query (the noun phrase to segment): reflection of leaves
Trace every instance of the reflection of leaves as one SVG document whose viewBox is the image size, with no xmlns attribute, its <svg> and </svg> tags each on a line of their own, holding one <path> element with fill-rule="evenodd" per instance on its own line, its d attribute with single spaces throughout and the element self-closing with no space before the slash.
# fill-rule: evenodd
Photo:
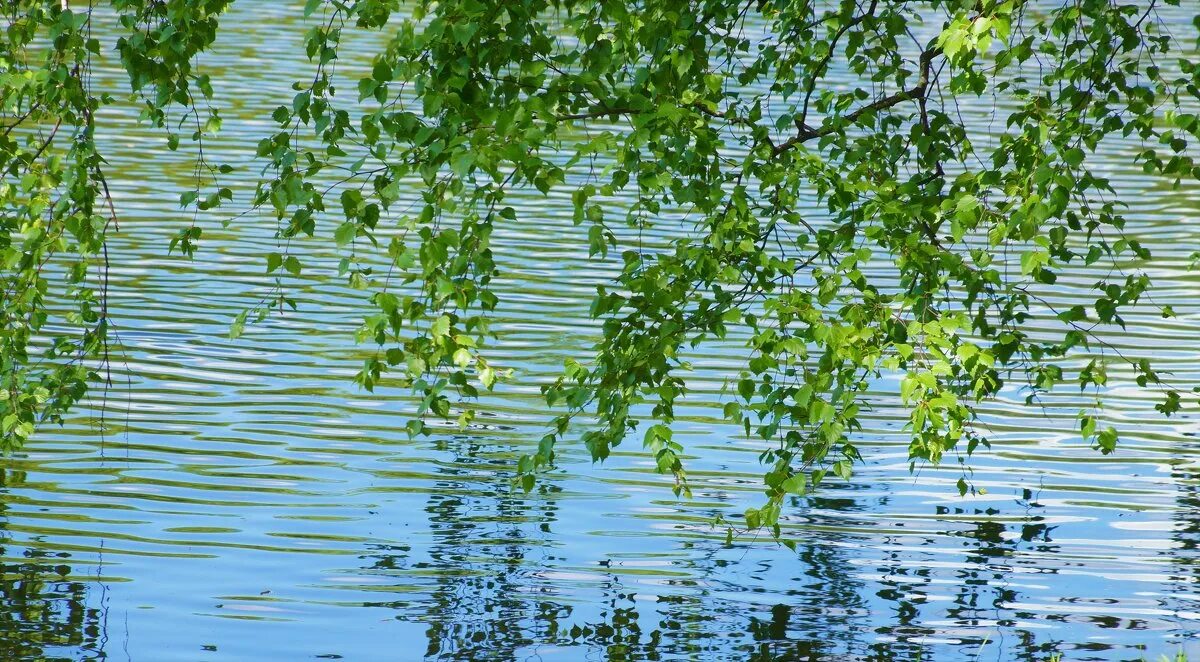
<svg viewBox="0 0 1200 662">
<path fill-rule="evenodd" d="M 372 553 L 361 555 L 360 559 L 373 561 L 370 570 L 395 570 L 404 568 L 408 566 L 407 558 L 411 549 L 410 545 L 373 544 L 368 546 Z"/>
<path fill-rule="evenodd" d="M 88 607 L 88 588 L 86 583 L 69 579 L 72 567 L 62 561 L 70 557 L 65 552 L 53 553 L 40 549 L 23 549 L 24 561 L 8 562 L 2 560 L 18 552 L 0 547 L 0 660 L 100 659 L 104 657 L 103 643 L 106 639 L 102 610 Z M 2 516 L 7 507 L 3 499 L 9 489 L 25 485 L 27 478 L 25 470 L 0 468 L 0 512 Z M 0 533 L 4 533 L 6 521 L 0 517 Z"/>
<path fill-rule="evenodd" d="M 101 610 L 88 607 L 87 584 L 69 580 L 71 566 L 52 562 L 45 551 L 27 550 L 24 555 L 30 560 L 18 563 L 0 563 L 0 660 L 18 660 L 99 659 L 105 657 L 101 646 L 105 638 Z"/>
</svg>

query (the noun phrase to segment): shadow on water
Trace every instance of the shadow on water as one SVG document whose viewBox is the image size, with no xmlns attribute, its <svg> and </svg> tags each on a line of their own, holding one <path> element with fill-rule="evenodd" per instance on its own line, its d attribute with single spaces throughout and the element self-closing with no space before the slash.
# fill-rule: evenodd
<svg viewBox="0 0 1200 662">
<path fill-rule="evenodd" d="M 89 660 L 106 658 L 107 630 L 107 611 L 103 606 L 95 607 L 89 593 L 102 585 L 93 577 L 83 580 L 76 577 L 67 552 L 28 547 L 17 550 L 9 546 L 7 533 L 10 489 L 25 484 L 25 472 L 0 468 L 0 660 Z"/>
</svg>

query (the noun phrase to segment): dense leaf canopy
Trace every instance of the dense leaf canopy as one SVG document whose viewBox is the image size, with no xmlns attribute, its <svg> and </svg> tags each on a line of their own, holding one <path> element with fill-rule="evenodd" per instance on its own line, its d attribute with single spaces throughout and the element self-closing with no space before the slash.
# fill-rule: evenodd
<svg viewBox="0 0 1200 662">
<path fill-rule="evenodd" d="M 306 240 L 334 241 L 344 252 L 341 274 L 365 295 L 360 341 L 379 345 L 356 379 L 362 387 L 401 382 L 424 397 L 409 430 L 422 434 L 428 416 L 472 419 L 470 400 L 508 374 L 500 362 L 488 362 L 489 315 L 498 305 L 490 233 L 504 224 L 538 227 L 537 213 L 505 202 L 514 189 L 569 194 L 595 260 L 617 261 L 621 275 L 597 291 L 592 311 L 603 332 L 593 354 L 570 363 L 544 396 L 560 413 L 518 470 L 525 487 L 554 461 L 556 443 L 579 430 L 593 458 L 602 460 L 636 428 L 661 469 L 687 491 L 683 451 L 670 432 L 676 404 L 687 394 L 687 348 L 735 332 L 749 337 L 749 361 L 733 385 L 723 413 L 761 441 L 766 505 L 746 513 L 749 526 L 774 525 L 785 496 L 812 488 L 828 471 L 849 478 L 868 387 L 888 373 L 899 375 L 914 463 L 969 453 L 987 442 L 977 426 L 976 405 L 1006 389 L 1022 389 L 1030 401 L 1062 384 L 1101 393 L 1109 363 L 1129 363 L 1138 384 L 1155 389 L 1168 416 L 1182 406 L 1182 394 L 1145 363 L 1105 349 L 1096 326 L 1116 324 L 1152 287 L 1141 265 L 1152 256 L 1123 232 L 1122 202 L 1107 178 L 1088 168 L 1088 154 L 1115 141 L 1148 173 L 1178 184 L 1200 178 L 1190 150 L 1200 134 L 1196 25 L 1166 21 L 1159 10 L 1180 14 L 1179 2 L 968 0 L 620 0 L 448 0 L 403 4 L 393 0 L 308 0 L 304 58 L 312 69 L 271 116 L 276 128 L 248 147 L 266 167 L 251 204 L 276 216 L 281 249 L 263 257 L 276 285 L 260 306 L 237 316 L 232 331 L 292 304 L 287 281 L 304 270 Z M 238 213 L 224 179 L 259 176 L 207 160 L 203 144 L 222 124 L 201 53 L 215 42 L 228 0 L 19 1 L 6 3 L 0 54 L 0 256 L 3 260 L 0 417 L 5 448 L 14 448 L 106 378 L 112 325 L 107 312 L 107 239 L 121 229 L 96 138 L 103 107 L 132 107 L 164 133 L 163 149 L 192 150 L 197 176 L 169 250 L 191 256 L 203 237 L 193 212 Z M 1075 266 L 1112 263 L 1090 306 L 1058 309 L 1040 293 Z M 340 45 L 359 32 L 385 35 L 372 66 L 359 80 L 336 71 Z M 118 59 L 129 75 L 124 91 L 103 93 L 92 86 L 94 61 Z M 1118 436 L 1090 409 L 1080 413 L 1080 431 L 1103 452 L 1113 452 Z M 649 248 L 637 238 L 669 217 L 692 230 Z M 986 126 L 964 119 L 961 104 L 1001 108 Z M 1053 336 L 1026 332 L 1033 317 L 1055 320 Z M 414 185 L 423 192 L 416 210 L 395 204 Z"/>
</svg>

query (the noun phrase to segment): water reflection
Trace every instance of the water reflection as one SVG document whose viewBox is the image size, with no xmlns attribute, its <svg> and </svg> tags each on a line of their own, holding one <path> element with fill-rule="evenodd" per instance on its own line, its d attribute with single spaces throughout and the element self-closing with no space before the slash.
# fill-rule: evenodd
<svg viewBox="0 0 1200 662">
<path fill-rule="evenodd" d="M 1200 615 L 1200 553 L 1200 495 L 1200 470 L 1182 460 L 1172 468 L 1172 474 L 1178 492 L 1177 503 L 1170 525 L 1176 546 L 1169 554 L 1171 586 L 1161 600 L 1164 607 L 1178 617 L 1195 618 Z M 1192 660 L 1200 658 L 1200 628 L 1196 628 L 1180 637 L 1172 637 L 1169 643 L 1190 654 Z"/>
<path fill-rule="evenodd" d="M 870 649 L 869 611 L 862 581 L 855 578 L 848 548 L 831 543 L 825 535 L 798 541 L 796 553 L 739 542 L 728 546 L 716 535 L 683 544 L 687 554 L 649 565 L 637 554 L 617 551 L 597 560 L 586 550 L 568 548 L 556 537 L 568 496 L 556 481 L 540 482 L 531 498 L 514 492 L 510 484 L 511 450 L 464 436 L 448 436 L 430 444 L 437 457 L 436 477 L 422 507 L 428 534 L 416 534 L 412 545 L 377 545 L 361 556 L 363 577 L 385 578 L 388 585 L 370 584 L 374 594 L 392 592 L 396 599 L 370 600 L 362 605 L 397 610 L 396 618 L 423 624 L 426 659 L 575 659 L 581 648 L 592 651 L 591 659 L 619 660 L 638 659 L 724 658 L 756 660 L 844 659 L 849 653 L 864 658 Z M 840 513 L 864 508 L 858 500 L 825 496 L 809 498 L 809 524 L 829 526 Z M 749 589 L 766 599 L 755 605 L 736 598 Z"/>
<path fill-rule="evenodd" d="M 25 472 L 0 468 L 0 660 L 46 660 L 103 659 L 108 641 L 106 608 L 94 606 L 89 594 L 100 582 L 96 578 L 80 579 L 69 563 L 71 554 L 32 546 L 7 546 L 4 533 L 8 523 L 8 495 L 11 488 L 23 485 L 26 479 Z"/>
<path fill-rule="evenodd" d="M 432 536 L 427 561 L 413 565 L 413 570 L 433 579 L 425 614 L 427 645 L 426 656 L 435 659 L 479 659 L 516 660 L 516 652 L 537 642 L 530 627 L 546 617 L 545 606 L 538 598 L 542 585 L 534 568 L 543 567 L 545 535 L 558 517 L 553 484 L 543 484 L 534 500 L 516 495 L 510 485 L 503 456 L 494 446 L 481 444 L 478 440 L 454 436 L 436 443 L 437 453 L 449 458 L 440 463 L 434 487 L 425 507 Z M 476 477 L 491 476 L 482 484 Z"/>
</svg>

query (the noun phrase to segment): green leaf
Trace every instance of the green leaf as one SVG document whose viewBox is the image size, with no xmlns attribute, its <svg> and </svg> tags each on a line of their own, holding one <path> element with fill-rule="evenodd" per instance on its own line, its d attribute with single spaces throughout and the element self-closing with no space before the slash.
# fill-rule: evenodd
<svg viewBox="0 0 1200 662">
<path fill-rule="evenodd" d="M 436 341 L 448 335 L 451 324 L 451 320 L 447 315 L 442 315 L 436 318 L 431 326 L 431 336 Z"/>
<path fill-rule="evenodd" d="M 1020 261 L 1021 265 L 1021 271 L 1023 275 L 1028 275 L 1032 273 L 1036 270 L 1048 264 L 1049 256 L 1046 252 L 1034 250 L 1022 253 Z"/>
<path fill-rule="evenodd" d="M 229 334 L 229 339 L 235 339 L 239 337 L 243 334 L 247 320 L 249 311 L 242 311 L 234 320 L 230 325 Z"/>
<path fill-rule="evenodd" d="M 758 530 L 762 525 L 761 510 L 754 508 L 748 508 L 744 514 L 748 530 Z"/>
<path fill-rule="evenodd" d="M 1097 440 L 1098 445 L 1102 453 L 1106 455 L 1115 451 L 1118 441 L 1118 435 L 1116 429 L 1109 427 L 1099 433 Z"/>
<path fill-rule="evenodd" d="M 806 478 L 803 474 L 796 474 L 785 480 L 780 486 L 783 491 L 791 494 L 803 496 L 807 493 Z"/>
<path fill-rule="evenodd" d="M 479 373 L 480 382 L 489 390 L 492 390 L 497 380 L 496 372 L 491 367 L 484 367 Z"/>
<path fill-rule="evenodd" d="M 469 350 L 465 348 L 460 348 L 453 353 L 453 362 L 460 368 L 464 368 L 471 363 L 473 357 Z"/>
<path fill-rule="evenodd" d="M 338 247 L 342 247 L 347 245 L 354 241 L 356 237 L 358 229 L 357 225 L 351 222 L 346 222 L 339 225 L 335 232 L 335 241 Z"/>
</svg>

